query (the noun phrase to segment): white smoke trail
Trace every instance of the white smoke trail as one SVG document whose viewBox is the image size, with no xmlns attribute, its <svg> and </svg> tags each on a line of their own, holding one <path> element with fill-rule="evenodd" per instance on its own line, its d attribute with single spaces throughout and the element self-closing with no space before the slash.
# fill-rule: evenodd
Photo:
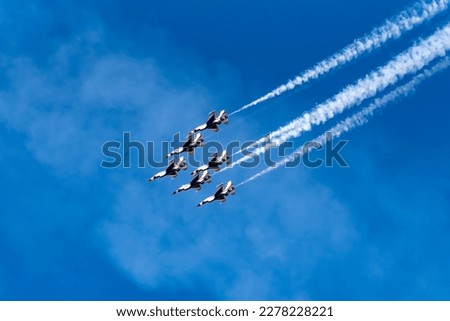
<svg viewBox="0 0 450 321">
<path fill-rule="evenodd" d="M 301 116 L 268 135 L 272 145 L 277 146 L 285 142 L 289 139 L 299 137 L 302 132 L 311 130 L 312 126 L 321 124 L 347 109 L 359 104 L 366 99 L 372 97 L 389 86 L 394 84 L 406 75 L 420 70 L 426 65 L 437 57 L 444 56 L 450 48 L 450 23 L 449 23 L 429 37 L 414 45 L 399 55 L 382 67 L 372 72 L 352 85 L 347 86 L 339 93 L 316 107 L 311 111 L 305 113 Z M 244 156 L 232 163 L 228 168 L 231 168 L 259 154 L 263 153 L 267 150 L 267 146 L 260 146 L 255 149 L 251 155 Z M 267 140 L 266 136 L 257 141 L 261 143 Z"/>
<path fill-rule="evenodd" d="M 397 16 L 387 20 L 382 26 L 375 28 L 367 35 L 358 39 L 340 51 L 328 58 L 320 62 L 310 69 L 305 71 L 293 79 L 282 85 L 265 95 L 229 114 L 230 116 L 281 94 L 320 76 L 339 66 L 351 61 L 363 54 L 379 47 L 390 39 L 399 37 L 405 32 L 411 30 L 425 21 L 430 19 L 448 8 L 449 0 L 436 0 L 428 3 L 424 2 L 419 2 L 402 12 Z"/>
<path fill-rule="evenodd" d="M 352 116 L 348 117 L 339 123 L 334 127 L 325 133 L 319 136 L 312 141 L 322 144 L 326 142 L 328 137 L 326 133 L 331 133 L 332 138 L 336 138 L 356 127 L 361 126 L 368 122 L 368 117 L 372 116 L 375 110 L 382 107 L 391 102 L 401 97 L 407 96 L 409 94 L 421 83 L 428 78 L 450 66 L 450 60 L 447 56 L 446 58 L 431 68 L 414 77 L 411 81 L 397 88 L 380 98 L 375 99 L 373 103 Z M 248 179 L 235 186 L 237 187 L 243 185 L 264 175 L 279 167 L 291 162 L 309 152 L 307 149 L 302 146 L 288 156 L 276 163 L 273 167 L 269 167 L 254 175 Z"/>
</svg>

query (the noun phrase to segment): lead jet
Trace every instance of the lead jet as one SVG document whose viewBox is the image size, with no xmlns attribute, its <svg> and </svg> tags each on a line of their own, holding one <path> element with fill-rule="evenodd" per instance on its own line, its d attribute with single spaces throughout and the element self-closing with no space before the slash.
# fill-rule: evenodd
<svg viewBox="0 0 450 321">
<path fill-rule="evenodd" d="M 216 118 L 215 111 L 210 112 L 207 122 L 195 128 L 194 132 L 204 131 L 202 130 L 210 129 L 214 131 L 218 131 L 219 129 L 219 125 L 223 123 L 228 124 L 228 118 L 227 113 L 223 109 Z"/>
<path fill-rule="evenodd" d="M 180 186 L 177 190 L 172 193 L 174 194 L 191 189 L 195 189 L 197 191 L 201 190 L 201 184 L 202 186 L 205 182 L 210 183 L 211 181 L 211 175 L 206 171 L 205 171 L 200 174 L 196 174 L 195 176 L 190 183 Z"/>
<path fill-rule="evenodd" d="M 156 174 L 152 177 L 148 179 L 148 182 L 152 181 L 158 178 L 161 178 L 165 176 L 170 176 L 173 178 L 177 177 L 178 172 L 182 169 L 185 170 L 187 169 L 186 161 L 185 161 L 184 157 L 179 157 L 181 158 L 177 161 L 173 160 L 171 161 L 166 169 Z"/>
<path fill-rule="evenodd" d="M 226 197 L 230 194 L 234 195 L 235 193 L 235 188 L 232 182 L 230 181 L 226 184 L 225 188 L 221 183 L 217 188 L 217 190 L 213 196 L 208 197 L 198 204 L 197 207 L 203 206 L 205 204 L 210 203 L 217 200 L 218 201 L 222 203 L 222 202 L 226 201 Z"/>
<path fill-rule="evenodd" d="M 166 157 L 167 158 L 174 155 L 179 154 L 183 152 L 193 153 L 194 149 L 198 147 L 204 146 L 204 140 L 201 134 L 199 133 L 195 134 L 191 132 L 187 135 L 187 139 L 185 143 L 180 147 L 169 153 Z"/>
<path fill-rule="evenodd" d="M 226 151 L 224 151 L 219 155 L 218 153 L 214 153 L 212 156 L 211 160 L 206 164 L 194 170 L 191 174 L 192 175 L 196 174 L 202 171 L 205 171 L 211 169 L 216 172 L 220 170 L 220 166 L 223 164 L 228 162 L 230 158 Z"/>
</svg>

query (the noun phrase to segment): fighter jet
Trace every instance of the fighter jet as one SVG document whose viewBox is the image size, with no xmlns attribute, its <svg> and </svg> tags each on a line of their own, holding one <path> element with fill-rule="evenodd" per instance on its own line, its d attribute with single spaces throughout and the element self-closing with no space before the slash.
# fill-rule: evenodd
<svg viewBox="0 0 450 321">
<path fill-rule="evenodd" d="M 158 178 L 161 178 L 165 176 L 170 176 L 173 178 L 177 177 L 177 174 L 181 169 L 186 170 L 187 168 L 186 162 L 183 156 L 177 161 L 173 160 L 171 161 L 166 169 L 156 174 L 152 177 L 148 179 L 149 182 L 154 180 Z"/>
<path fill-rule="evenodd" d="M 207 170 L 205 171 L 200 174 L 196 174 L 195 176 L 190 183 L 180 186 L 177 190 L 172 193 L 174 194 L 191 189 L 191 188 L 196 190 L 197 191 L 201 190 L 201 184 L 202 186 L 205 182 L 210 183 L 211 181 L 211 177 Z"/>
<path fill-rule="evenodd" d="M 204 131 L 202 130 L 210 129 L 214 131 L 218 131 L 219 129 L 219 125 L 223 123 L 228 124 L 228 118 L 227 113 L 223 109 L 216 118 L 215 113 L 215 111 L 210 112 L 207 122 L 195 128 L 194 132 Z"/>
<path fill-rule="evenodd" d="M 212 156 L 211 160 L 206 164 L 194 170 L 191 174 L 192 175 L 193 175 L 206 170 L 211 169 L 216 172 L 220 170 L 220 166 L 223 164 L 228 162 L 230 158 L 226 151 L 224 151 L 219 155 L 218 153 L 214 153 Z"/>
<path fill-rule="evenodd" d="M 179 154 L 183 152 L 193 153 L 194 149 L 198 147 L 204 146 L 204 140 L 201 134 L 200 133 L 194 134 L 190 132 L 187 137 L 187 139 L 185 143 L 180 147 L 176 149 L 167 155 L 166 158 L 167 158 L 176 154 Z"/>
<path fill-rule="evenodd" d="M 196 206 L 199 207 L 205 205 L 203 204 L 210 203 L 216 200 L 222 203 L 222 202 L 226 201 L 226 197 L 230 194 L 234 195 L 235 193 L 235 188 L 231 181 L 229 181 L 224 188 L 222 183 L 217 188 L 217 190 L 214 195 L 211 196 L 205 199 Z"/>
</svg>

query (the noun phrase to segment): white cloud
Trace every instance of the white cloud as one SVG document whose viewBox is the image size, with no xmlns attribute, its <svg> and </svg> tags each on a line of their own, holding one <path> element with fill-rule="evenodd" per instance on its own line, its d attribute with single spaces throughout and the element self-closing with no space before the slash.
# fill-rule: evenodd
<svg viewBox="0 0 450 321">
<path fill-rule="evenodd" d="M 118 198 L 111 218 L 102 224 L 100 230 L 110 251 L 110 255 L 126 274 L 147 289 L 155 289 L 170 284 L 179 284 L 194 289 L 201 285 L 189 283 L 198 280 L 219 298 L 238 299 L 304 298 L 308 296 L 302 287 L 307 277 L 321 259 L 339 256 L 351 249 L 352 243 L 357 237 L 348 210 L 334 198 L 330 190 L 316 183 L 301 182 L 301 175 L 295 179 L 283 174 L 283 179 L 271 186 L 272 194 L 264 192 L 264 203 L 258 201 L 264 187 L 255 184 L 252 189 L 243 189 L 223 205 L 211 204 L 207 210 L 197 210 L 194 203 L 169 195 L 154 194 L 144 182 L 129 180 L 118 192 Z M 192 192 L 188 199 L 195 198 Z M 290 285 L 280 285 L 285 281 Z M 279 281 L 279 275 L 285 276 Z"/>
</svg>

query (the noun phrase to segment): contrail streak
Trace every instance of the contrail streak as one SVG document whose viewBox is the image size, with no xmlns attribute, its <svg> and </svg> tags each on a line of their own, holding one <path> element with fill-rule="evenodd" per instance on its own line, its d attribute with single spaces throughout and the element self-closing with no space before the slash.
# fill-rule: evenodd
<svg viewBox="0 0 450 321">
<path fill-rule="evenodd" d="M 267 100 L 275 97 L 281 94 L 320 76 L 339 66 L 351 61 L 363 54 L 379 47 L 392 38 L 398 38 L 405 32 L 411 30 L 425 21 L 430 19 L 448 8 L 449 0 L 437 0 L 427 3 L 422 1 L 403 11 L 397 16 L 387 20 L 383 25 L 373 29 L 368 35 L 358 39 L 340 51 L 318 63 L 313 67 L 305 71 L 291 80 L 263 96 L 229 114 L 229 116 L 233 115 Z"/>
<path fill-rule="evenodd" d="M 446 58 L 431 68 L 414 77 L 411 81 L 397 88 L 380 98 L 375 99 L 373 103 L 359 112 L 347 118 L 340 122 L 334 127 L 326 132 L 331 134 L 334 139 L 349 131 L 368 122 L 368 118 L 373 115 L 374 111 L 399 98 L 404 97 L 411 93 L 421 83 L 428 78 L 450 66 L 450 60 L 447 56 Z M 273 167 L 269 167 L 254 175 L 248 179 L 235 186 L 237 187 L 243 185 L 264 175 L 279 167 L 291 162 L 309 152 L 309 150 L 302 146 L 288 156 L 276 163 Z M 327 134 L 325 133 L 313 140 L 313 141 L 323 145 L 327 140 Z"/>
<path fill-rule="evenodd" d="M 347 109 L 359 104 L 366 99 L 374 96 L 389 86 L 394 84 L 399 80 L 408 74 L 414 73 L 420 70 L 429 63 L 438 57 L 445 56 L 450 47 L 450 23 L 449 23 L 429 37 L 414 45 L 399 55 L 382 67 L 374 71 L 357 81 L 355 85 L 350 85 L 345 88 L 339 93 L 316 107 L 311 111 L 305 113 L 301 116 L 268 135 L 272 145 L 277 146 L 285 142 L 289 139 L 299 137 L 303 131 L 307 131 L 311 130 L 312 126 L 321 124 Z M 255 149 L 252 154 L 244 156 L 232 163 L 229 168 L 231 168 L 257 155 L 266 152 L 267 146 L 260 146 Z M 268 138 L 266 136 L 257 141 L 262 143 Z"/>
</svg>

